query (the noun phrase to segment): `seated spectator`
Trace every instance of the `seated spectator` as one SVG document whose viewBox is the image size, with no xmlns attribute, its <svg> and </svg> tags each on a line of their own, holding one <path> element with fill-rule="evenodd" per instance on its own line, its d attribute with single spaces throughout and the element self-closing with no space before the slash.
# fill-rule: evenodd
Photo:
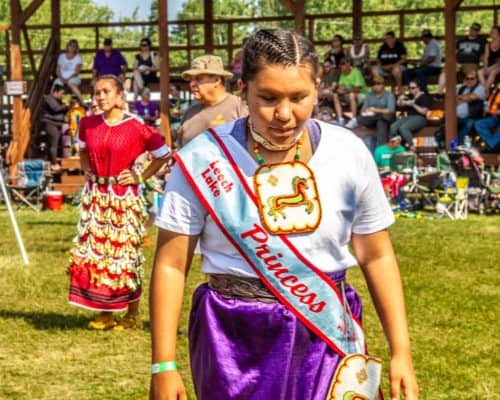
<svg viewBox="0 0 500 400">
<path fill-rule="evenodd" d="M 402 198 L 401 188 L 408 183 L 408 177 L 405 175 L 391 170 L 391 160 L 394 154 L 405 152 L 405 148 L 401 144 L 401 137 L 397 135 L 395 136 L 391 136 L 386 144 L 377 147 L 374 152 L 375 161 L 379 169 L 382 184 L 387 197 L 393 204 L 398 205 Z"/>
<path fill-rule="evenodd" d="M 495 82 L 497 76 L 500 71 L 500 26 L 494 26 L 491 30 L 490 37 L 491 35 L 491 42 L 486 46 L 485 51 L 485 57 L 486 63 L 484 68 L 480 69 L 478 73 L 479 80 L 481 84 L 485 89 L 487 94 L 489 94 L 489 91 Z"/>
<path fill-rule="evenodd" d="M 370 57 L 370 53 L 368 45 L 363 43 L 362 34 L 358 32 L 353 35 L 353 43 L 349 50 L 348 54 L 348 58 L 351 60 L 351 64 L 354 68 L 358 68 L 363 74 L 365 78 L 369 77 L 371 74 Z"/>
<path fill-rule="evenodd" d="M 377 147 L 374 152 L 374 158 L 377 165 L 379 169 L 384 171 L 390 168 L 390 161 L 393 155 L 405 151 L 405 148 L 401 144 L 402 138 L 398 135 L 392 135 L 392 133 L 387 143 L 384 144 Z"/>
<path fill-rule="evenodd" d="M 338 80 L 340 75 L 338 71 L 333 67 L 332 63 L 327 59 L 323 64 L 323 69 L 320 80 L 321 79 L 319 87 L 318 98 L 320 106 L 333 106 L 333 93 L 336 89 L 338 84 Z"/>
<path fill-rule="evenodd" d="M 158 83 L 159 81 L 157 74 L 159 67 L 159 60 L 151 49 L 151 42 L 149 38 L 143 38 L 140 42 L 140 52 L 136 54 L 133 69 L 133 91 L 136 99 L 144 87 L 154 83 Z"/>
<path fill-rule="evenodd" d="M 55 85 L 67 86 L 71 91 L 75 95 L 83 102 L 83 99 L 79 87 L 81 83 L 80 72 L 82 64 L 82 57 L 78 54 L 79 50 L 78 42 L 72 38 L 67 44 L 65 52 L 60 54 L 57 61 L 56 74 L 57 77 L 54 82 Z"/>
<path fill-rule="evenodd" d="M 371 92 L 366 96 L 361 109 L 361 115 L 356 118 L 356 124 L 369 128 L 375 127 L 377 132 L 376 141 L 376 146 L 381 146 L 387 142 L 389 133 L 389 124 L 394 119 L 396 103 L 393 93 L 385 90 L 383 77 L 378 76 L 374 78 L 374 85 Z"/>
<path fill-rule="evenodd" d="M 50 94 L 46 95 L 42 106 L 41 117 L 41 121 L 44 125 L 44 129 L 47 135 L 49 146 L 49 158 L 51 165 L 51 170 L 54 172 L 60 170 L 61 167 L 57 160 L 59 142 L 62 132 L 62 127 L 66 120 L 66 115 L 68 110 L 68 106 L 62 102 L 65 93 L 63 85 L 54 84 L 52 88 Z"/>
<path fill-rule="evenodd" d="M 103 40 L 103 49 L 98 50 L 94 58 L 93 65 L 92 87 L 94 85 L 97 77 L 104 75 L 115 75 L 122 83 L 125 79 L 125 73 L 127 69 L 127 63 L 120 51 L 113 49 L 111 37 Z"/>
<path fill-rule="evenodd" d="M 424 51 L 420 61 L 416 64 L 416 68 L 408 69 L 403 72 L 405 84 L 416 78 L 421 84 L 422 91 L 427 92 L 427 76 L 438 75 L 441 71 L 441 60 L 442 58 L 441 49 L 438 42 L 433 36 L 430 30 L 424 29 L 421 36 L 422 40 L 425 44 Z"/>
<path fill-rule="evenodd" d="M 397 101 L 397 105 L 404 108 L 406 112 L 406 116 L 400 118 L 391 124 L 390 129 L 391 136 L 401 135 L 406 145 L 410 150 L 414 151 L 413 140 L 413 134 L 417 132 L 424 127 L 427 123 L 426 115 L 432 104 L 432 97 L 422 90 L 421 83 L 415 79 L 409 83 L 410 97 L 400 96 Z"/>
<path fill-rule="evenodd" d="M 477 70 L 471 70 L 465 76 L 463 85 L 457 88 L 457 108 L 456 112 L 457 116 L 458 144 L 462 145 L 466 136 L 469 135 L 474 125 L 475 120 L 482 118 L 484 112 L 483 107 L 483 103 L 486 98 L 484 87 L 478 83 Z"/>
<path fill-rule="evenodd" d="M 140 100 L 135 101 L 133 107 L 133 113 L 141 117 L 144 122 L 148 125 L 155 126 L 156 122 L 159 117 L 159 105 L 155 102 L 151 101 L 151 94 L 150 89 L 146 87 L 142 89 L 141 96 Z"/>
<path fill-rule="evenodd" d="M 489 150 L 495 150 L 500 151 L 500 131 L 499 127 L 500 117 L 500 89 L 496 88 L 490 95 L 488 99 L 488 111 L 486 117 L 476 121 L 474 125 L 476 132 L 484 142 Z"/>
<path fill-rule="evenodd" d="M 71 144 L 72 154 L 78 154 L 78 139 L 77 135 L 81 119 L 86 115 L 87 110 L 85 109 L 77 96 L 73 96 L 70 101 L 68 113 L 68 133 L 71 139 Z"/>
<path fill-rule="evenodd" d="M 237 87 L 237 83 L 241 76 L 242 70 L 243 48 L 240 48 L 236 53 L 233 58 L 231 64 L 233 76 L 229 79 L 227 81 L 226 89 L 231 93 L 236 92 L 240 89 Z M 246 42 L 246 38 L 243 42 L 243 46 Z"/>
<path fill-rule="evenodd" d="M 392 76 L 396 83 L 397 90 L 400 92 L 402 88 L 403 80 L 403 72 L 406 67 L 406 59 L 407 51 L 403 43 L 396 39 L 395 33 L 392 31 L 388 31 L 385 36 L 384 43 L 379 49 L 377 57 L 377 65 L 372 68 L 373 76 L 386 77 Z"/>
<path fill-rule="evenodd" d="M 170 83 L 168 96 L 169 100 L 169 107 L 170 125 L 172 132 L 170 133 L 174 134 L 177 129 L 179 128 L 181 120 L 183 110 L 182 109 L 182 103 L 178 89 L 174 84 Z"/>
<path fill-rule="evenodd" d="M 247 116 L 248 112 L 247 108 L 241 98 L 228 93 L 225 88 L 224 79 L 232 77 L 232 73 L 224 70 L 222 59 L 214 55 L 204 55 L 194 59 L 191 63 L 191 68 L 183 72 L 181 76 L 185 80 L 189 81 L 190 88 L 193 95 L 198 104 L 195 104 L 184 113 L 178 137 L 179 147 L 184 146 L 188 141 L 209 128 L 217 126 L 238 118 Z"/>
<path fill-rule="evenodd" d="M 331 48 L 327 52 L 325 56 L 325 61 L 330 61 L 334 69 L 339 73 L 340 71 L 340 61 L 346 57 L 344 49 L 344 40 L 343 36 L 337 34 L 333 36 Z"/>
<path fill-rule="evenodd" d="M 467 75 L 470 71 L 479 69 L 480 62 L 484 60 L 484 56 L 486 41 L 484 37 L 480 35 L 481 25 L 475 22 L 470 26 L 467 38 L 458 40 L 456 44 L 456 49 L 457 71 L 462 70 L 463 73 Z M 445 84 L 445 74 L 443 70 L 439 77 L 438 92 L 442 94 Z"/>
<path fill-rule="evenodd" d="M 340 63 L 340 67 L 341 71 L 337 90 L 333 95 L 333 100 L 336 114 L 340 125 L 344 124 L 342 109 L 342 104 L 349 104 L 352 115 L 352 118 L 347 127 L 350 128 L 354 128 L 355 126 L 358 107 L 363 101 L 368 90 L 363 76 L 360 70 L 352 67 L 349 59 L 343 59 Z"/>
<path fill-rule="evenodd" d="M 99 105 L 95 96 L 92 96 L 90 103 L 89 109 L 87 112 L 87 116 L 93 115 L 97 115 L 102 114 L 102 110 L 101 110 Z"/>
</svg>

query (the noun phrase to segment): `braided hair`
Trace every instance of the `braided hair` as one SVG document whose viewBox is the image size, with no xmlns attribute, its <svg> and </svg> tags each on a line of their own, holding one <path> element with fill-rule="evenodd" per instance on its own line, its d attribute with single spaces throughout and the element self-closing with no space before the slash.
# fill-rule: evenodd
<svg viewBox="0 0 500 400">
<path fill-rule="evenodd" d="M 312 43 L 307 39 L 295 32 L 278 29 L 261 29 L 252 35 L 245 44 L 243 51 L 243 60 L 241 80 L 245 84 L 254 79 L 264 66 L 276 64 L 286 66 L 310 65 L 312 72 L 312 80 L 315 81 L 319 74 L 319 67 L 318 56 Z"/>
</svg>

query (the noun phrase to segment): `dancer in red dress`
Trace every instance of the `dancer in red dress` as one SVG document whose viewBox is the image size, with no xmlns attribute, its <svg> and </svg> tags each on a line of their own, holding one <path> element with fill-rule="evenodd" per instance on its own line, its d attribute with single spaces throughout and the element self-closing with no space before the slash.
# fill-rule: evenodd
<svg viewBox="0 0 500 400">
<path fill-rule="evenodd" d="M 101 312 L 89 325 L 90 329 L 113 329 L 120 330 L 140 327 L 139 312 L 139 300 L 142 291 L 143 259 L 141 247 L 144 231 L 144 223 L 147 216 L 139 186 L 165 163 L 170 153 L 161 134 L 123 111 L 123 86 L 114 76 L 103 76 L 95 83 L 95 96 L 103 114 L 86 117 L 81 120 L 79 132 L 79 144 L 82 167 L 88 178 L 82 197 L 81 215 L 74 247 L 71 254 L 69 303 L 88 309 Z M 132 168 L 136 157 L 148 150 L 154 159 L 141 176 L 135 173 Z M 117 324 L 112 313 L 127 310 L 125 317 Z"/>
</svg>

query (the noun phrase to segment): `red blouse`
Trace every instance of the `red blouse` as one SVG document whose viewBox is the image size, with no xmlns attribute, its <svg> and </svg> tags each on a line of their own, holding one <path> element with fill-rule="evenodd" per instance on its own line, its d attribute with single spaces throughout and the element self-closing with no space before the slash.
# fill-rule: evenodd
<svg viewBox="0 0 500 400">
<path fill-rule="evenodd" d="M 88 156 L 92 173 L 101 177 L 110 177 L 119 175 L 124 169 L 131 169 L 137 157 L 146 151 L 150 151 L 154 158 L 162 158 L 167 156 L 170 152 L 164 141 L 163 137 L 153 128 L 144 124 L 133 117 L 127 116 L 124 120 L 112 125 L 108 124 L 102 115 L 87 116 L 81 120 L 79 130 L 79 144 L 81 149 L 86 149 Z"/>
</svg>

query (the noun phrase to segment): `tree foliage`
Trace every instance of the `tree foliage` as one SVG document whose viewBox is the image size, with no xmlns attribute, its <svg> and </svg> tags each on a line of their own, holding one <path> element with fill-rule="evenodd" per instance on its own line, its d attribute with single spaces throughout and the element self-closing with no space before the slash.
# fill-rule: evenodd
<svg viewBox="0 0 500 400">
<path fill-rule="evenodd" d="M 264 16 L 291 16 L 279 0 L 213 0 L 214 13 L 213 40 L 215 47 L 229 45 L 229 24 L 223 21 L 229 18 L 252 18 Z M 184 0 L 181 10 L 177 16 L 177 20 L 201 20 L 195 25 L 178 24 L 169 26 L 170 61 L 171 67 L 183 67 L 187 65 L 188 53 L 184 50 L 175 50 L 176 46 L 185 46 L 188 42 L 201 47 L 205 46 L 205 36 L 203 0 Z M 339 33 L 350 41 L 353 28 L 352 17 L 325 18 L 318 15 L 326 13 L 350 13 L 352 9 L 352 0 L 306 0 L 306 12 L 308 16 L 319 16 L 314 18 L 314 39 L 318 41 L 329 41 L 333 35 Z M 61 23 L 74 22 L 103 23 L 115 20 L 113 13 L 108 7 L 97 5 L 94 0 L 61 0 Z M 116 48 L 135 47 L 143 36 L 150 37 L 154 45 L 158 45 L 158 32 L 156 26 L 144 27 L 99 28 L 99 38 L 112 37 Z M 404 17 L 405 37 L 417 37 L 423 28 L 429 28 L 438 36 L 444 35 L 444 17 L 442 12 L 408 14 Z M 443 0 L 363 0 L 362 5 L 364 11 L 397 11 L 407 9 L 443 7 Z M 381 40 L 385 31 L 392 30 L 399 34 L 399 15 L 363 17 L 362 30 L 365 38 L 370 39 Z M 261 27 L 277 27 L 293 29 L 295 24 L 292 20 L 261 23 L 253 21 L 232 24 L 232 41 L 234 51 L 250 33 Z M 475 20 L 483 25 L 483 33 L 487 34 L 494 21 L 492 11 L 457 12 L 457 34 L 466 34 L 468 26 Z M 76 38 L 82 48 L 94 49 L 96 44 L 95 32 L 93 28 L 61 29 L 61 37 L 62 47 L 69 38 Z M 30 29 L 29 32 L 32 49 L 42 50 L 46 45 L 51 29 L 38 30 Z M 50 1 L 46 1 L 29 21 L 29 24 L 51 24 Z M 0 24 L 8 24 L 10 14 L 8 1 L 0 1 Z M 423 43 L 407 43 L 410 58 L 417 58 L 423 49 Z M 158 0 L 150 0 L 149 21 L 158 21 Z M 494 5 L 495 0 L 464 0 L 460 6 Z M 221 56 L 226 63 L 230 63 L 228 51 L 215 49 L 215 53 Z M 138 9 L 131 11 L 130 16 L 120 21 L 138 21 Z M 85 68 L 90 66 L 93 54 L 83 54 Z M 190 58 L 205 53 L 203 49 L 191 50 Z M 380 43 L 370 43 L 372 54 L 378 49 Z M 4 35 L 0 35 L 0 49 L 5 49 Z M 318 46 L 318 51 L 321 55 L 328 46 Z M 5 55 L 0 52 L 0 63 L 5 63 Z M 32 0 L 22 0 L 23 7 L 27 6 Z M 130 63 L 134 54 L 125 54 Z M 308 18 L 307 33 L 310 27 Z"/>
<path fill-rule="evenodd" d="M 214 0 L 214 45 L 227 45 L 228 24 L 216 21 L 225 18 L 238 17 L 279 16 L 290 15 L 279 0 L 248 0 L 244 1 L 228 0 Z M 418 37 L 422 29 L 430 28 L 436 36 L 444 36 L 444 16 L 442 12 L 409 14 L 404 17 L 405 37 Z M 314 41 L 329 41 L 334 34 L 340 34 L 350 41 L 353 29 L 352 17 L 320 18 L 314 18 Z M 417 2 L 413 0 L 363 0 L 362 5 L 363 11 L 397 11 L 406 9 L 433 8 L 443 8 L 443 0 L 422 0 Z M 395 14 L 390 16 L 380 16 L 364 17 L 362 23 L 363 37 L 382 41 L 385 31 L 393 30 L 398 34 L 400 29 L 399 15 Z M 352 13 L 352 0 L 307 0 L 305 3 L 307 16 L 337 13 Z M 466 34 L 471 23 L 477 21 L 483 25 L 483 33 L 487 35 L 494 22 L 492 11 L 458 11 L 457 16 L 457 34 L 461 35 Z M 170 32 L 169 38 L 172 45 L 186 45 L 188 35 L 192 44 L 201 45 L 205 44 L 203 23 L 190 27 L 189 33 L 184 25 L 179 25 Z M 243 39 L 255 30 L 262 27 L 277 27 L 293 29 L 293 20 L 268 23 L 240 23 L 233 25 L 233 43 L 237 45 L 242 43 Z M 178 16 L 178 20 L 193 19 L 203 19 L 203 0 L 186 0 Z M 170 61 L 172 66 L 186 66 L 187 51 L 171 52 Z M 423 50 L 423 43 L 408 42 L 407 46 L 410 58 L 418 58 Z M 461 6 L 493 5 L 495 0 L 464 0 Z M 227 52 L 215 50 L 215 53 L 223 57 L 225 62 L 229 63 Z M 376 53 L 380 43 L 370 43 L 372 54 Z M 319 53 L 325 52 L 327 46 L 316 46 Z M 197 50 L 191 53 L 192 58 L 204 52 Z M 309 32 L 308 24 L 305 32 Z"/>
</svg>

